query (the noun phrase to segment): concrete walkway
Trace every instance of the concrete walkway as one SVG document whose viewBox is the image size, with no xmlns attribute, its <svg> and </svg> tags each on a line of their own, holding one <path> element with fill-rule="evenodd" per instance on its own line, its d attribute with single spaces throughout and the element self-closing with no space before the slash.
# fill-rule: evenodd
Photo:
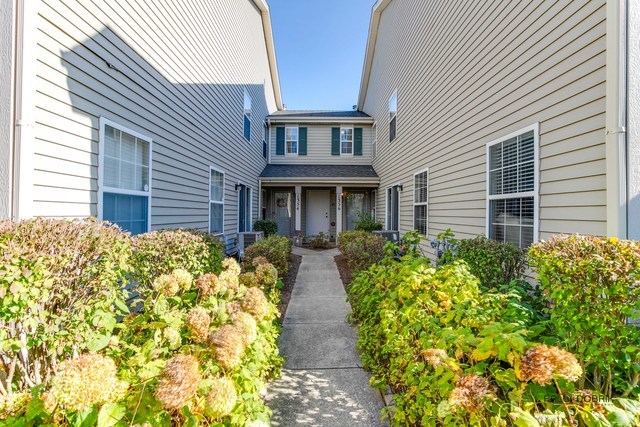
<svg viewBox="0 0 640 427">
<path fill-rule="evenodd" d="M 281 354 L 286 357 L 282 378 L 270 384 L 266 402 L 273 411 L 272 425 L 281 427 L 296 426 L 385 426 L 389 424 L 379 420 L 383 402 L 380 393 L 369 386 L 369 376 L 363 369 L 356 350 L 357 332 L 345 320 L 350 309 L 342 283 L 333 258 L 339 253 L 337 249 L 319 252 L 295 247 L 293 252 L 303 256 L 296 281 L 284 320 L 279 345 Z"/>
</svg>

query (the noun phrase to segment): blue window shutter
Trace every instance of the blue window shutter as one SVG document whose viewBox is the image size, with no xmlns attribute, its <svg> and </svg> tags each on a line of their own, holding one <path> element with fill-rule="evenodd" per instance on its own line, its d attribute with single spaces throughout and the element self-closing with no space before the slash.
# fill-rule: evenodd
<svg viewBox="0 0 640 427">
<path fill-rule="evenodd" d="M 332 130 L 331 152 L 331 154 L 335 156 L 339 156 L 340 154 L 340 128 L 335 126 Z"/>
<path fill-rule="evenodd" d="M 276 130 L 276 155 L 284 155 L 285 153 L 285 128 L 283 127 L 277 127 Z"/>
<path fill-rule="evenodd" d="M 305 127 L 300 127 L 298 131 L 299 132 L 298 137 L 299 138 L 298 145 L 298 155 L 307 155 L 307 128 Z"/>
<path fill-rule="evenodd" d="M 363 129 L 361 128 L 354 128 L 354 155 L 357 156 L 362 156 L 363 154 Z"/>
</svg>

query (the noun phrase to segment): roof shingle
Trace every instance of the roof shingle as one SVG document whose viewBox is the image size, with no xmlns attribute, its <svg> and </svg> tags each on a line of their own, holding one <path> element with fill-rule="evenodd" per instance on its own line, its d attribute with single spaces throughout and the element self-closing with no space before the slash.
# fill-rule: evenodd
<svg viewBox="0 0 640 427">
<path fill-rule="evenodd" d="M 309 165 L 287 164 L 272 164 L 266 166 L 259 177 L 266 178 L 379 178 L 373 167 L 369 165 Z"/>
</svg>

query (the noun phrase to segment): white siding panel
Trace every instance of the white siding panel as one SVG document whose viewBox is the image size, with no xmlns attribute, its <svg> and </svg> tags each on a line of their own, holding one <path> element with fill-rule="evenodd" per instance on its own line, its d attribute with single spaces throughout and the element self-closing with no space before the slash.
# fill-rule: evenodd
<svg viewBox="0 0 640 427">
<path fill-rule="evenodd" d="M 251 186 L 257 194 L 257 177 L 266 164 L 262 156 L 263 119 L 276 108 L 260 12 L 250 0 L 216 2 L 120 0 L 43 0 L 39 19 L 37 82 L 38 97 L 35 190 L 37 215 L 77 217 L 97 215 L 98 119 L 104 117 L 154 139 L 151 228 L 192 227 L 207 230 L 209 213 L 208 192 L 209 169 L 211 165 L 225 172 L 225 235 L 233 241 L 237 228 L 237 194 L 233 186 L 239 181 Z M 252 97 L 251 142 L 243 138 L 243 95 L 245 88 Z M 258 214 L 258 197 L 254 197 L 254 221 Z"/>
<path fill-rule="evenodd" d="M 429 240 L 449 227 L 461 238 L 485 233 L 486 209 L 486 143 L 535 123 L 540 123 L 540 238 L 547 238 L 549 233 L 566 232 L 604 233 L 606 193 L 604 184 L 605 36 L 605 2 L 601 0 L 516 2 L 506 0 L 446 2 L 431 0 L 394 0 L 382 11 L 371 71 L 363 108 L 377 123 L 377 157 L 372 164 L 382 179 L 376 209 L 378 220 L 385 220 L 385 187 L 402 182 L 400 227 L 403 232 L 412 229 L 412 207 L 413 173 L 429 166 Z M 395 89 L 398 94 L 397 139 L 388 143 L 388 98 Z M 573 192 L 583 195 L 565 197 Z"/>
</svg>

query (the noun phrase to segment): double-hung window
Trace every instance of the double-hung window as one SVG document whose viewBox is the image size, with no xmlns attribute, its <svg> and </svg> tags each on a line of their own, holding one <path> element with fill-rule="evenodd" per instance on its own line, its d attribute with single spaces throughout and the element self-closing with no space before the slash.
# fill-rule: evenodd
<svg viewBox="0 0 640 427">
<path fill-rule="evenodd" d="M 425 170 L 414 175 L 414 228 L 418 231 L 420 235 L 427 236 L 428 234 L 428 170 Z"/>
<path fill-rule="evenodd" d="M 151 193 L 151 158 L 152 140 L 149 138 L 101 117 L 100 122 L 99 173 L 99 218 L 118 225 L 123 229 L 134 234 L 149 232 Z"/>
<path fill-rule="evenodd" d="M 209 201 L 210 217 L 209 232 L 213 234 L 223 234 L 224 230 L 224 194 L 225 184 L 224 173 L 211 167 L 210 170 Z"/>
<path fill-rule="evenodd" d="M 397 132 L 397 91 L 394 91 L 390 98 L 389 103 L 389 143 L 396 139 Z"/>
<path fill-rule="evenodd" d="M 244 111 L 243 122 L 244 138 L 250 142 L 251 124 L 252 101 L 249 94 L 245 88 L 244 93 Z"/>
<path fill-rule="evenodd" d="M 488 163 L 487 168 L 488 190 L 487 202 L 488 218 L 488 236 L 493 239 L 504 242 L 510 242 L 521 248 L 526 248 L 537 239 L 538 209 L 538 126 L 535 125 L 524 130 L 487 144 Z"/>
<path fill-rule="evenodd" d="M 252 190 L 251 188 L 241 184 L 238 188 L 238 232 L 243 232 L 250 231 L 252 227 Z"/>
<path fill-rule="evenodd" d="M 286 155 L 298 155 L 298 127 L 285 127 L 285 137 Z"/>
<path fill-rule="evenodd" d="M 354 127 L 341 127 L 340 132 L 341 155 L 353 155 L 354 141 Z"/>
</svg>

